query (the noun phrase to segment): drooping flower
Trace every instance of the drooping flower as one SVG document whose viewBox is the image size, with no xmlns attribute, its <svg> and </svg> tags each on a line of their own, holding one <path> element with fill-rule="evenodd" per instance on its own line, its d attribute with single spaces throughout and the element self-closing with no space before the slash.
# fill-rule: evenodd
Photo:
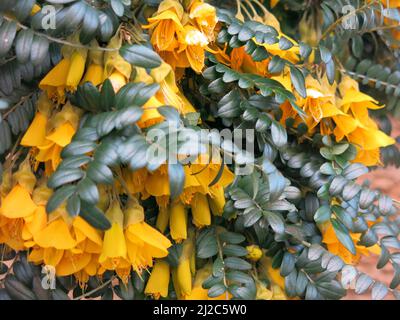
<svg viewBox="0 0 400 320">
<path fill-rule="evenodd" d="M 90 82 L 95 86 L 96 86 L 100 85 L 103 81 L 103 72 L 104 74 L 103 65 L 103 59 L 104 59 L 102 51 L 94 50 L 90 50 L 88 54 L 88 66 L 84 76 L 81 82 L 82 83 Z M 95 47 L 99 45 L 98 44 L 96 40 L 91 43 L 91 46 Z"/>
<path fill-rule="evenodd" d="M 65 104 L 61 111 L 55 113 L 50 116 L 50 112 L 40 109 L 41 101 L 39 99 L 39 111 L 36 115 L 31 125 L 26 132 L 21 141 L 21 145 L 32 147 L 32 152 L 38 164 L 42 162 L 46 164 L 46 173 L 50 174 L 55 171 L 61 160 L 60 154 L 63 148 L 70 143 L 77 129 L 82 111 L 79 109 L 72 106 L 69 102 Z"/>
<path fill-rule="evenodd" d="M 39 84 L 39 88 L 45 91 L 50 99 L 63 103 L 65 100 L 65 91 L 74 92 L 81 81 L 84 74 L 85 66 L 87 55 L 87 50 L 83 49 L 74 49 L 63 47 L 63 59 L 43 78 Z"/>
<path fill-rule="evenodd" d="M 190 235 L 183 244 L 182 254 L 180 256 L 177 268 L 173 270 L 173 279 L 175 290 L 179 299 L 184 299 L 192 294 L 192 267 L 191 262 L 194 251 L 193 250 L 193 233 L 190 233 Z"/>
<path fill-rule="evenodd" d="M 168 295 L 168 291 L 170 276 L 170 269 L 169 265 L 166 261 L 158 259 L 155 263 L 145 289 L 145 294 L 153 296 L 155 299 L 159 299 L 161 297 L 166 298 Z"/>
<path fill-rule="evenodd" d="M 211 224 L 211 215 L 209 206 L 208 201 L 206 195 L 200 193 L 196 193 L 193 198 L 191 202 L 191 210 L 193 218 L 193 222 L 195 226 L 200 227 L 202 227 L 207 226 Z"/>
<path fill-rule="evenodd" d="M 129 260 L 134 270 L 138 272 L 145 268 L 153 266 L 153 259 L 166 257 L 168 254 L 168 249 L 171 245 L 171 242 L 163 235 L 144 221 L 144 213 L 143 208 L 136 199 L 129 202 L 124 212 L 125 218 L 125 234 L 127 249 L 128 260 Z"/>
<path fill-rule="evenodd" d="M 197 0 L 191 4 L 189 11 L 189 15 L 190 19 L 194 20 L 198 29 L 205 35 L 206 35 L 210 42 L 214 40 L 214 30 L 218 22 L 218 18 L 217 16 L 215 7 L 201 1 Z"/>
<path fill-rule="evenodd" d="M 132 70 L 132 66 L 124 59 L 120 55 L 118 50 L 119 50 L 122 44 L 122 39 L 118 32 L 109 42 L 107 48 L 115 50 L 110 51 L 106 51 L 104 55 L 104 69 L 103 80 L 108 79 L 111 83 L 115 92 L 117 92 L 125 85 L 129 82 L 131 76 Z"/>
<path fill-rule="evenodd" d="M 179 243 L 187 238 L 187 213 L 183 204 L 179 201 L 170 205 L 170 215 L 169 213 L 170 218 L 169 225 L 172 239 Z"/>
<path fill-rule="evenodd" d="M 126 279 L 130 272 L 130 263 L 128 259 L 127 247 L 124 232 L 124 215 L 117 199 L 110 204 L 110 206 L 106 213 L 107 217 L 111 223 L 111 228 L 105 232 L 104 237 L 102 250 L 99 258 L 99 262 L 104 269 L 105 270 L 116 270 L 117 274 L 123 279 Z"/>
</svg>

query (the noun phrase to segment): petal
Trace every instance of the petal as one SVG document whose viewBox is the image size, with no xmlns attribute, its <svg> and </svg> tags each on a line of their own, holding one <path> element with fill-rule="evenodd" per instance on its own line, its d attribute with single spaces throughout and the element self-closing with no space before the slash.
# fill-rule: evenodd
<svg viewBox="0 0 400 320">
<path fill-rule="evenodd" d="M 41 230 L 38 234 L 34 235 L 34 240 L 40 247 L 46 248 L 53 247 L 57 249 L 62 249 L 66 250 L 71 249 L 76 246 L 76 241 L 72 237 L 69 230 L 68 226 L 61 217 L 60 218 L 50 223 L 45 229 Z"/>
<path fill-rule="evenodd" d="M 43 145 L 45 142 L 47 119 L 44 115 L 39 112 L 37 112 L 31 124 L 23 137 L 21 141 L 21 145 L 26 146 L 36 146 Z"/>
<path fill-rule="evenodd" d="M 3 216 L 10 218 L 19 218 L 26 217 L 34 213 L 37 207 L 33 201 L 28 191 L 24 188 L 17 184 L 11 191 L 3 200 L 0 210 Z"/>
<path fill-rule="evenodd" d="M 64 147 L 70 143 L 72 138 L 75 133 L 75 130 L 73 126 L 68 122 L 67 122 L 62 125 L 54 129 L 52 133 L 51 134 L 47 136 L 47 140 L 51 141 L 62 147 Z"/>
</svg>

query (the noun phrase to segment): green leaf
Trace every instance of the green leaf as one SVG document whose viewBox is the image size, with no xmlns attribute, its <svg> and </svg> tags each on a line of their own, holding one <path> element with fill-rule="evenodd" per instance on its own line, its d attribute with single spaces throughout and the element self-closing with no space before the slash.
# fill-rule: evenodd
<svg viewBox="0 0 400 320">
<path fill-rule="evenodd" d="M 52 195 L 47 203 L 46 208 L 47 213 L 50 213 L 57 209 L 60 205 L 74 194 L 76 190 L 76 186 L 74 185 L 66 185 L 68 186 L 64 186 L 59 189 Z"/>
<path fill-rule="evenodd" d="M 244 247 L 236 245 L 228 244 L 223 247 L 223 254 L 227 256 L 231 256 L 242 257 L 247 255 L 248 253 L 246 249 Z"/>
<path fill-rule="evenodd" d="M 332 53 L 325 47 L 321 45 L 320 46 L 320 51 L 321 59 L 325 64 L 329 63 L 332 59 Z"/>
<path fill-rule="evenodd" d="M 86 155 L 84 154 L 91 152 L 95 149 L 97 145 L 95 142 L 89 141 L 79 141 L 75 140 L 65 147 L 61 153 L 61 157 L 65 159 L 66 158 L 74 156 Z"/>
<path fill-rule="evenodd" d="M 387 287 L 387 286 L 380 282 L 377 282 L 373 285 L 372 290 L 372 299 L 375 300 L 382 300 L 385 298 L 389 291 Z"/>
<path fill-rule="evenodd" d="M 71 196 L 67 201 L 67 205 L 66 209 L 70 216 L 74 217 L 78 215 L 79 215 L 81 203 L 81 201 L 78 195 L 74 194 L 76 195 Z"/>
<path fill-rule="evenodd" d="M 342 173 L 344 177 L 350 180 L 353 180 L 363 175 L 368 173 L 368 168 L 364 165 L 360 163 L 353 163 L 344 169 Z"/>
<path fill-rule="evenodd" d="M 371 277 L 365 274 L 361 274 L 356 281 L 355 289 L 355 293 L 358 294 L 362 294 L 367 291 L 374 281 L 373 280 Z"/>
<path fill-rule="evenodd" d="M 291 70 L 290 75 L 292 83 L 294 86 L 296 90 L 300 95 L 301 97 L 306 98 L 307 96 L 307 94 L 305 84 L 305 79 L 303 74 L 300 70 L 295 67 L 291 66 L 290 69 Z"/>
<path fill-rule="evenodd" d="M 63 185 L 74 182 L 74 181 L 79 180 L 84 176 L 84 172 L 80 169 L 71 169 L 65 168 L 67 169 L 58 170 L 50 177 L 47 184 L 49 188 L 55 189 Z"/>
<path fill-rule="evenodd" d="M 206 259 L 216 255 L 218 252 L 218 248 L 217 241 L 214 228 L 209 228 L 202 231 L 196 242 L 197 246 L 197 250 L 196 252 L 198 257 L 202 259 Z"/>
<path fill-rule="evenodd" d="M 219 238 L 221 242 L 225 242 L 231 244 L 238 244 L 243 242 L 246 238 L 242 234 L 226 231 L 227 232 L 222 232 L 219 234 Z"/>
<path fill-rule="evenodd" d="M 346 248 L 348 250 L 354 255 L 356 255 L 356 249 L 353 241 L 346 227 L 339 221 L 335 219 L 331 219 L 331 222 L 334 229 L 336 235 L 339 240 Z"/>
<path fill-rule="evenodd" d="M 172 163 L 168 163 L 168 174 L 170 191 L 170 195 L 172 199 L 175 199 L 182 193 L 185 181 L 185 176 L 184 167 L 179 163 L 174 164 Z"/>
<path fill-rule="evenodd" d="M 107 78 L 103 83 L 101 90 L 101 94 L 100 92 L 101 97 L 100 101 L 101 109 L 105 111 L 109 111 L 114 107 L 115 103 L 115 94 L 111 81 Z"/>
<path fill-rule="evenodd" d="M 90 204 L 96 204 L 99 200 L 99 193 L 98 189 L 96 185 L 90 178 L 86 177 L 78 183 L 77 187 L 77 191 L 81 199 L 85 201 Z"/>
<path fill-rule="evenodd" d="M 331 213 L 330 206 L 328 205 L 324 205 L 320 207 L 319 207 L 316 212 L 315 211 L 314 218 L 315 222 L 320 223 L 322 223 L 327 221 L 330 219 Z"/>
<path fill-rule="evenodd" d="M 279 148 L 280 148 L 286 145 L 287 141 L 287 134 L 286 130 L 279 122 L 273 121 L 272 121 L 271 126 L 271 134 L 273 143 Z"/>
<path fill-rule="evenodd" d="M 285 230 L 285 225 L 282 217 L 281 216 L 281 215 L 271 211 L 265 211 L 264 214 L 269 224 L 274 231 L 275 232 L 279 234 L 283 234 Z"/>
<path fill-rule="evenodd" d="M 161 65 L 162 61 L 158 54 L 153 50 L 143 45 L 137 44 L 131 45 L 125 45 L 121 47 L 120 51 L 120 55 L 131 64 L 137 67 L 148 68 L 155 68 Z"/>
<path fill-rule="evenodd" d="M 249 270 L 252 268 L 251 264 L 246 261 L 243 259 L 236 257 L 228 257 L 224 259 L 224 262 L 225 266 L 231 269 L 240 270 Z"/>
<path fill-rule="evenodd" d="M 113 172 L 111 170 L 108 166 L 102 163 L 98 162 L 93 162 L 88 165 L 87 174 L 87 176 L 95 182 L 100 183 L 108 184 L 112 184 L 114 180 Z"/>
<path fill-rule="evenodd" d="M 80 213 L 79 215 L 90 224 L 90 225 L 99 230 L 103 230 L 103 231 L 107 230 L 111 228 L 111 224 L 110 222 L 104 214 L 103 212 L 93 205 L 90 204 L 82 200 L 81 203 Z"/>
<path fill-rule="evenodd" d="M 214 285 L 208 290 L 208 296 L 211 298 L 215 298 L 225 293 L 226 289 L 225 285 L 223 283 L 219 283 Z"/>
</svg>

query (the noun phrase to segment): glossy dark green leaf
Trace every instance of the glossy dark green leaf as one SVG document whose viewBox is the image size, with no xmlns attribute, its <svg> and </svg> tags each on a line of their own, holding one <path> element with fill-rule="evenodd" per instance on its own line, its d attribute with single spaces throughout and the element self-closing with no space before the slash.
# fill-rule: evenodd
<svg viewBox="0 0 400 320">
<path fill-rule="evenodd" d="M 160 66 L 162 61 L 157 53 L 151 49 L 143 45 L 137 44 L 131 45 L 124 45 L 120 50 L 120 55 L 126 60 L 133 65 L 137 67 L 148 68 L 155 68 Z"/>
<path fill-rule="evenodd" d="M 90 225 L 99 230 L 107 230 L 111 228 L 111 224 L 103 212 L 96 207 L 82 200 L 81 203 L 80 213 L 79 215 L 90 224 Z"/>
</svg>

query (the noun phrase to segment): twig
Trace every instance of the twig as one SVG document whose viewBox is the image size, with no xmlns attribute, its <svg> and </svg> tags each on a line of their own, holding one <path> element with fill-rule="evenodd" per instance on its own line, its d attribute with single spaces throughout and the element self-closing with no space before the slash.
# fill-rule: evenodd
<svg viewBox="0 0 400 320">
<path fill-rule="evenodd" d="M 115 278 L 115 276 L 112 276 L 111 278 L 98 287 L 77 297 L 73 298 L 73 300 L 79 300 L 88 296 L 89 296 L 94 293 L 105 287 L 111 283 Z"/>
<path fill-rule="evenodd" d="M 87 50 L 98 51 L 103 51 L 114 52 L 119 50 L 115 48 L 93 47 L 71 42 L 50 36 L 46 34 L 36 31 L 35 31 L 15 20 L 6 16 L 3 16 L 4 19 L 10 22 L 12 21 L 16 22 L 17 26 L 22 29 L 26 30 L 28 29 L 32 30 L 34 34 L 40 37 L 44 37 L 48 39 L 49 41 L 76 48 L 87 49 Z"/>
</svg>

